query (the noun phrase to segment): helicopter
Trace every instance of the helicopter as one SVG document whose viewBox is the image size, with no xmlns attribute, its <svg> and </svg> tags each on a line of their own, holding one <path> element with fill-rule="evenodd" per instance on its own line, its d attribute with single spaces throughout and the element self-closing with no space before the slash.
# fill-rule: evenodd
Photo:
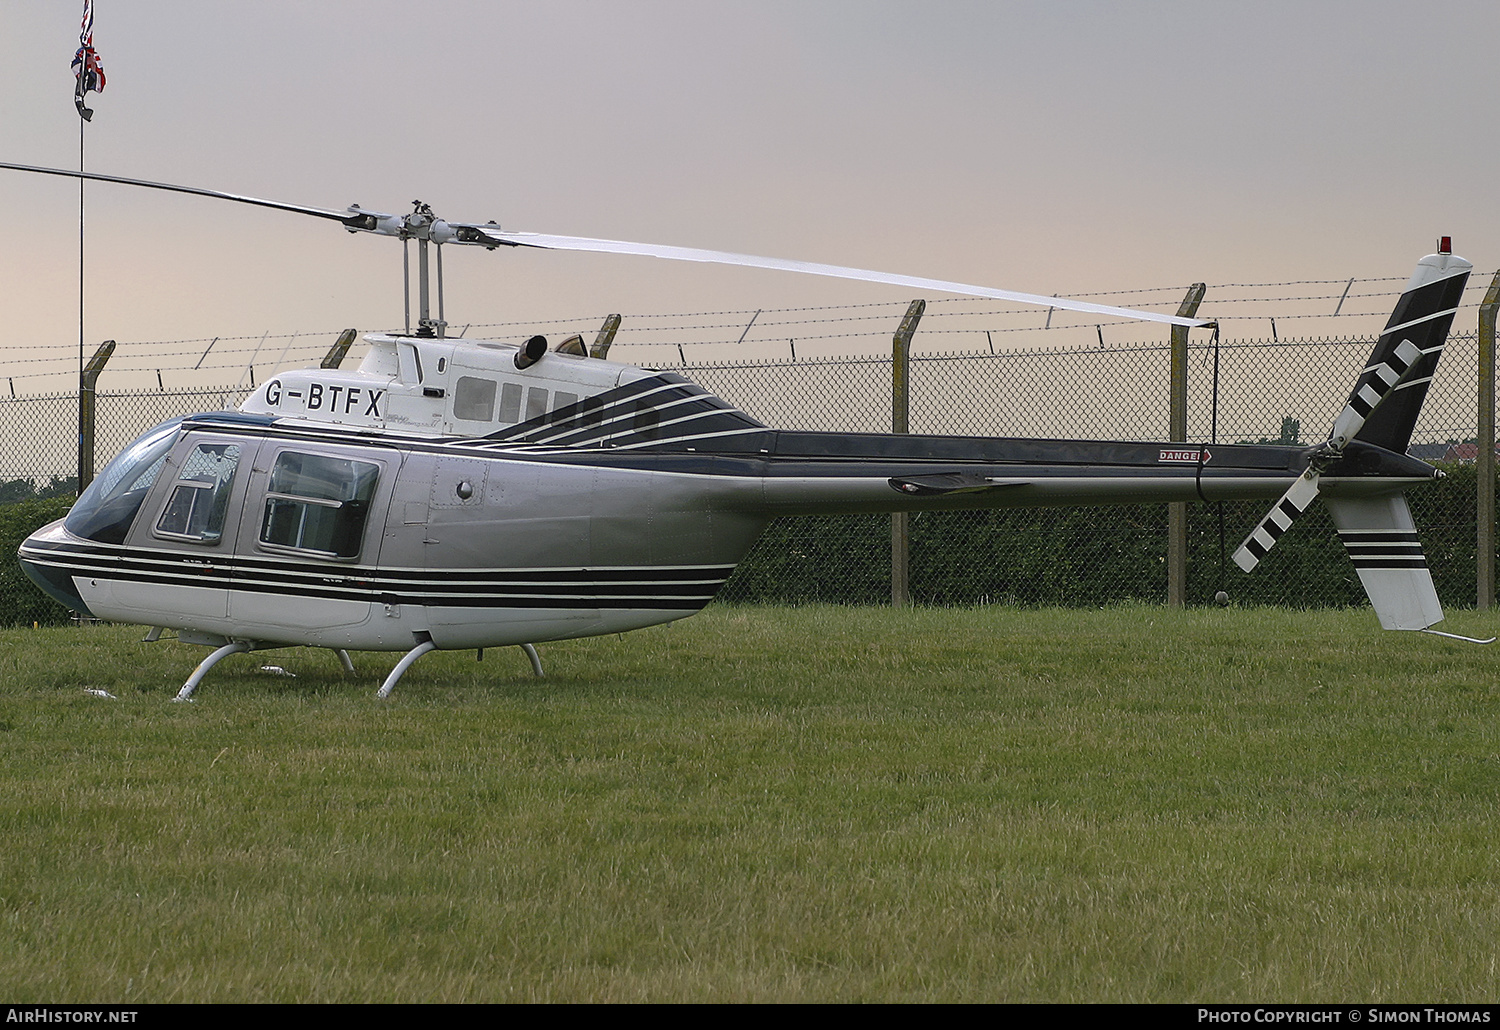
<svg viewBox="0 0 1500 1030">
<path fill-rule="evenodd" d="M 413 663 L 431 651 L 520 645 L 541 676 L 537 643 L 631 630 L 683 618 L 707 606 L 772 519 L 780 516 L 1050 505 L 1277 499 L 1233 557 L 1248 573 L 1316 498 L 1326 505 L 1384 629 L 1428 631 L 1444 617 L 1404 493 L 1443 474 L 1405 452 L 1472 267 L 1445 239 L 1417 264 L 1327 440 L 1317 446 L 1096 441 L 777 430 L 680 375 L 609 360 L 610 328 L 588 349 L 576 335 L 554 347 L 538 335 L 521 344 L 450 337 L 442 313 L 442 245 L 568 249 L 758 267 L 894 284 L 1195 327 L 1214 327 L 1210 321 L 931 279 L 724 252 L 518 232 L 487 223 L 449 223 L 419 201 L 408 214 L 312 208 L 191 187 L 2 162 L 0 168 L 193 194 L 334 220 L 346 229 L 418 243 L 419 318 L 414 332 L 366 334 L 367 352 L 358 368 L 294 369 L 266 378 L 237 409 L 176 418 L 146 432 L 109 463 L 65 517 L 30 536 L 18 550 L 23 569 L 49 596 L 87 617 L 146 625 L 212 649 L 175 696 L 188 701 L 207 673 L 227 655 L 288 646 L 330 648 L 351 673 L 350 649 L 403 653 L 376 693 L 386 698 Z M 438 314 L 433 318 L 428 246 L 436 248 Z"/>
</svg>

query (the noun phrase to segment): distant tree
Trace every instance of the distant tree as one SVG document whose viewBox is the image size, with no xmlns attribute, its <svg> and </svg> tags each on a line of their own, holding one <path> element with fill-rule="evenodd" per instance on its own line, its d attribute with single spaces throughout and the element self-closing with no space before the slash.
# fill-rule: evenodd
<svg viewBox="0 0 1500 1030">
<path fill-rule="evenodd" d="M 1261 444 L 1300 445 L 1300 420 L 1285 415 L 1282 421 L 1279 437 L 1274 440 L 1264 435 L 1253 442 Z M 1247 444 L 1253 441 L 1247 440 L 1239 440 L 1238 443 Z"/>
<path fill-rule="evenodd" d="M 37 498 L 44 499 L 77 495 L 77 476 L 62 477 L 52 476 L 46 486 L 36 491 Z"/>
<path fill-rule="evenodd" d="M 13 479 L 0 484 L 0 505 L 33 499 L 35 495 L 33 483 L 29 480 L 23 479 Z"/>
</svg>

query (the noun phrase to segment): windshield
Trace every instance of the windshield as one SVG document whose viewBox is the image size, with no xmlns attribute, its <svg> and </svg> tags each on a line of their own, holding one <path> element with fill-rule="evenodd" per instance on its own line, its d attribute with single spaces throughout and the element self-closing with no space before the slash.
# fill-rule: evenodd
<svg viewBox="0 0 1500 1030">
<path fill-rule="evenodd" d="M 159 470 L 176 439 L 183 417 L 177 417 L 146 433 L 110 462 L 100 474 L 85 490 L 65 520 L 65 528 L 74 535 L 104 543 L 122 544 Z"/>
</svg>

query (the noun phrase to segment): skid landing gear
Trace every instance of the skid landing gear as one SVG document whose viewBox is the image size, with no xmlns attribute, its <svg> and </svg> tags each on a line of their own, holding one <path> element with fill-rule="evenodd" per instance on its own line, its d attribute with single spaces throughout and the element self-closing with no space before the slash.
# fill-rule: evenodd
<svg viewBox="0 0 1500 1030">
<path fill-rule="evenodd" d="M 418 639 L 417 645 L 410 651 L 406 653 L 393 669 L 377 692 L 376 699 L 383 699 L 389 696 L 396 685 L 415 661 L 431 651 L 436 650 L 436 646 L 427 634 L 423 633 Z M 535 646 L 529 643 L 519 645 L 529 659 L 534 675 L 538 677 L 544 676 L 543 668 Z"/>
<path fill-rule="evenodd" d="M 250 652 L 253 648 L 249 642 L 228 642 L 219 647 L 200 663 L 173 700 L 177 702 L 185 702 L 191 700 L 191 696 L 203 678 L 218 662 L 232 654 Z"/>
<path fill-rule="evenodd" d="M 519 645 L 529 659 L 535 676 L 539 678 L 544 676 L 543 668 L 537 651 L 534 645 L 528 643 Z"/>
<path fill-rule="evenodd" d="M 436 649 L 436 646 L 429 637 L 419 643 L 401 659 L 388 676 L 376 694 L 377 699 L 383 699 L 387 697 L 400 679 L 415 661 L 426 653 Z"/>
<path fill-rule="evenodd" d="M 210 670 L 222 660 L 230 655 L 263 649 L 262 645 L 246 641 L 231 641 L 221 645 L 200 663 L 173 699 L 176 703 L 190 701 L 195 690 Z M 345 674 L 354 675 L 356 671 L 349 653 L 343 649 L 330 649 L 336 655 Z M 147 636 L 152 640 L 157 639 L 160 633 L 159 629 L 153 629 L 154 636 Z"/>
<path fill-rule="evenodd" d="M 200 683 L 219 662 L 231 655 L 275 648 L 279 645 L 252 641 L 225 641 L 220 639 L 194 640 L 188 642 L 218 645 L 197 667 L 172 700 L 176 702 L 189 702 Z M 417 638 L 416 646 L 404 655 L 382 684 L 376 696 L 382 699 L 388 697 L 398 682 L 417 659 L 437 648 L 428 634 L 422 633 Z M 539 655 L 534 645 L 527 643 L 518 645 L 526 655 L 535 676 L 542 677 L 544 673 Z M 345 674 L 354 676 L 355 670 L 350 654 L 343 649 L 328 648 L 336 655 Z"/>
</svg>

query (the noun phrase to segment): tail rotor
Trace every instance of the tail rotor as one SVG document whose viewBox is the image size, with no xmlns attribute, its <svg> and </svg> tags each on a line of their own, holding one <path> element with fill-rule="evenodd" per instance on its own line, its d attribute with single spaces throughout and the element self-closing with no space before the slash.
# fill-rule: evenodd
<svg viewBox="0 0 1500 1030">
<path fill-rule="evenodd" d="M 1361 467 L 1372 458 L 1376 466 L 1405 459 L 1416 422 L 1473 265 L 1450 253 L 1444 237 L 1439 253 L 1421 259 L 1325 443 L 1310 452 L 1307 467 L 1235 553 L 1234 560 L 1244 571 L 1251 571 L 1320 493 L 1321 478 L 1339 465 L 1338 475 L 1362 475 L 1346 461 L 1346 450 L 1357 441 Z M 1409 478 L 1384 490 L 1367 481 L 1359 491 L 1333 491 L 1323 500 L 1384 629 L 1424 630 L 1443 619 L 1443 612 L 1402 487 L 1412 482 Z"/>
<path fill-rule="evenodd" d="M 1233 555 L 1235 562 L 1246 572 L 1251 572 L 1294 520 L 1304 512 L 1318 495 L 1320 476 L 1340 460 L 1346 447 L 1358 434 L 1370 416 L 1418 364 L 1423 352 L 1408 339 L 1402 339 L 1385 359 L 1367 366 L 1333 428 L 1327 441 L 1312 454 L 1307 468 L 1255 528 Z"/>
</svg>

